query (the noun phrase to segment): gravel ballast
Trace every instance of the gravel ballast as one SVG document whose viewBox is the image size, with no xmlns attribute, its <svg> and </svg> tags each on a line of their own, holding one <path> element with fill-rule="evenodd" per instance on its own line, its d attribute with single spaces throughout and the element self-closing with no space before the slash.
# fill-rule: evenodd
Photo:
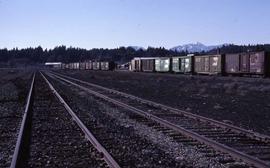
<svg viewBox="0 0 270 168">
<path fill-rule="evenodd" d="M 27 159 L 25 159 L 25 167 L 34 167 L 32 168 L 41 167 L 91 167 L 95 168 L 100 167 L 108 167 L 104 160 L 102 160 L 102 156 L 86 138 L 84 134 L 76 123 L 72 119 L 70 115 L 59 100 L 54 95 L 45 81 L 38 73 L 37 75 L 34 90 L 34 97 L 31 119 L 32 122 L 31 127 L 31 133 L 29 142 Z"/>
<path fill-rule="evenodd" d="M 128 112 L 120 108 L 114 106 L 99 99 L 97 99 L 84 92 L 64 83 L 53 82 L 64 98 L 68 101 L 81 117 L 86 124 L 90 127 L 95 127 L 92 124 L 97 122 L 99 129 L 106 127 L 107 138 L 113 141 L 114 137 L 118 139 L 115 141 L 115 149 L 109 150 L 116 159 L 120 159 L 119 161 L 122 165 L 130 167 L 177 167 L 181 166 L 186 167 L 228 167 L 218 163 L 218 158 L 212 158 L 210 159 L 206 157 L 201 153 L 197 151 L 195 147 L 187 146 L 176 142 L 171 138 L 153 129 L 134 120 L 127 115 Z M 117 156 L 118 155 L 115 151 L 118 147 L 116 144 L 120 144 L 126 151 L 130 151 L 131 155 L 127 152 L 121 155 L 122 157 Z M 96 136 L 102 140 L 104 135 L 98 133 Z M 152 148 L 146 148 L 145 142 L 151 144 Z M 181 164 L 177 166 L 172 163 L 175 162 L 180 162 Z M 115 132 L 110 137 L 109 131 Z M 137 148 L 131 148 L 128 146 L 135 146 L 136 144 Z M 123 161 L 123 157 L 128 159 Z M 170 160 L 171 165 L 167 163 Z M 156 160 L 155 162 L 151 162 L 152 160 Z M 116 134 L 122 134 L 120 136 Z M 138 152 L 138 155 L 134 152 Z"/>
<path fill-rule="evenodd" d="M 85 81 L 90 82 L 131 94 L 140 97 L 167 105 L 180 109 L 228 123 L 261 133 L 270 135 L 270 104 L 270 79 L 254 78 L 227 77 L 213 76 L 192 76 L 177 74 L 140 73 L 127 72 L 95 71 L 63 71 L 57 71 Z"/>
<path fill-rule="evenodd" d="M 20 123 L 21 123 L 27 96 L 29 87 L 30 89 L 32 71 L 24 70 L 17 70 L 13 69 L 13 70 L 6 69 L 0 71 L 0 79 L 1 77 L 0 84 L 0 167 L 2 168 L 6 167 L 10 167 L 11 162 L 15 147 L 19 130 Z"/>
</svg>

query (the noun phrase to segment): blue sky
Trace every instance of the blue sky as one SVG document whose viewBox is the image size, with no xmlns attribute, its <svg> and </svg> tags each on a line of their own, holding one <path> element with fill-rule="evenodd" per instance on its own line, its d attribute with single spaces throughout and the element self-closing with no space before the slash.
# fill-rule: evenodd
<svg viewBox="0 0 270 168">
<path fill-rule="evenodd" d="M 21 48 L 40 45 L 45 48 L 52 48 L 59 45 L 71 46 L 85 48 L 115 48 L 121 46 L 141 46 L 145 47 L 150 46 L 157 47 L 162 46 L 169 48 L 179 45 L 198 41 L 208 45 L 226 43 L 245 44 L 270 43 L 270 0 L 0 0 L 0 48 L 10 48 L 17 47 Z"/>
</svg>

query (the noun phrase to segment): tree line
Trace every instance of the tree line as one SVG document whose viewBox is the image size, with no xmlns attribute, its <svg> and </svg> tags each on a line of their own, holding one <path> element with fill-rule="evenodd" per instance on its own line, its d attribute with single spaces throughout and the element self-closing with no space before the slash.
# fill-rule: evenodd
<svg viewBox="0 0 270 168">
<path fill-rule="evenodd" d="M 102 49 L 104 48 L 96 49 L 96 48 L 88 50 L 80 48 L 62 46 L 58 46 L 53 49 L 44 49 L 40 46 L 35 48 L 30 48 L 20 49 L 16 48 L 8 50 L 9 49 L 0 49 L 0 61 L 1 65 L 5 64 L 10 66 L 25 65 L 31 65 L 42 64 L 46 62 L 62 62 L 66 63 L 73 62 L 78 62 L 87 60 L 114 61 L 120 63 L 124 63 L 129 61 L 135 57 L 157 57 L 174 56 L 185 55 L 189 54 L 188 51 L 177 52 L 163 48 L 158 48 L 148 47 L 146 50 L 142 49 L 136 50 L 131 47 L 121 47 L 114 49 Z M 205 54 L 228 53 L 233 53 L 249 51 L 259 51 L 263 50 L 270 51 L 270 45 L 236 45 L 230 44 L 207 52 L 195 53 L 200 55 Z"/>
</svg>

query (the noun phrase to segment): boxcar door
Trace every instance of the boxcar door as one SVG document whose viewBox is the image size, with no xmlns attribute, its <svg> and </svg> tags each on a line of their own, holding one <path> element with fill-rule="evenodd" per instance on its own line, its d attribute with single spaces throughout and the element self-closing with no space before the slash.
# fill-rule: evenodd
<svg viewBox="0 0 270 168">
<path fill-rule="evenodd" d="M 249 54 L 248 54 L 244 53 L 246 54 L 241 54 L 240 59 L 240 71 L 243 72 L 249 72 Z"/>
<path fill-rule="evenodd" d="M 264 67 L 264 53 L 262 52 L 256 52 L 258 53 L 254 53 L 250 54 L 250 72 L 255 73 L 263 73 Z"/>
<path fill-rule="evenodd" d="M 185 58 L 184 61 L 184 72 L 190 72 L 191 70 L 191 58 Z"/>
<path fill-rule="evenodd" d="M 213 72 L 218 72 L 219 70 L 219 57 L 217 56 L 212 56 L 214 57 L 210 57 L 210 71 Z"/>
<path fill-rule="evenodd" d="M 181 72 L 181 59 L 179 58 L 173 58 L 172 61 L 173 59 L 172 64 L 172 68 L 174 72 Z"/>
<path fill-rule="evenodd" d="M 210 66 L 209 68 L 210 63 L 209 60 L 210 62 L 209 57 L 204 57 L 204 72 L 209 72 L 210 70 Z"/>
<path fill-rule="evenodd" d="M 196 73 L 197 71 L 197 73 L 202 71 L 202 66 L 203 62 L 202 64 L 202 58 L 200 57 L 195 57 L 195 69 L 194 67 L 195 71 Z"/>
</svg>

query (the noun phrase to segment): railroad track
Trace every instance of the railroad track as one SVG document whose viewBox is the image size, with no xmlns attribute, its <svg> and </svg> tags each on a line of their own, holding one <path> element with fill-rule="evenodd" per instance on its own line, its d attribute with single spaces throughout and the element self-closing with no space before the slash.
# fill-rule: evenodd
<svg viewBox="0 0 270 168">
<path fill-rule="evenodd" d="M 67 85 L 63 82 L 58 82 L 53 78 L 48 78 L 63 97 L 71 106 L 74 109 L 76 109 L 75 113 L 80 117 L 85 124 L 87 128 L 91 129 L 96 137 L 117 161 L 121 167 L 151 167 L 155 168 L 172 167 L 183 167 L 184 164 L 187 167 L 191 167 L 191 165 L 199 165 L 197 162 L 204 159 L 200 158 L 196 160 L 192 158 L 193 162 L 184 158 L 180 160 L 174 159 L 178 156 L 181 149 L 175 154 L 168 152 L 166 148 L 160 145 L 160 141 L 153 142 L 151 137 L 160 138 L 152 134 L 147 138 L 140 133 L 137 129 L 129 124 L 133 124 L 124 118 L 124 122 L 119 121 L 119 111 L 116 109 L 103 103 L 95 98 L 90 96 L 84 97 L 82 92 L 78 89 L 74 88 L 71 89 L 69 85 Z M 202 162 L 206 165 L 217 164 L 208 160 L 210 162 Z M 145 128 L 142 132 L 148 131 Z"/>
<path fill-rule="evenodd" d="M 87 82 L 67 76 L 56 73 L 50 73 L 55 77 L 92 94 L 116 105 L 128 109 L 149 120 L 154 121 L 167 128 L 167 132 L 173 130 L 181 134 L 208 146 L 220 152 L 228 154 L 237 160 L 241 160 L 251 165 L 258 167 L 270 167 L 270 137 L 268 136 L 253 132 L 231 125 L 200 116 L 176 109 L 167 106 L 143 99 L 124 93 Z"/>
<path fill-rule="evenodd" d="M 120 167 L 118 164 L 100 143 L 96 139 L 90 131 L 86 127 L 53 87 L 43 74 L 39 73 L 34 75 L 28 96 L 24 114 L 11 164 L 10 168 L 21 167 L 116 167 L 116 168 Z"/>
<path fill-rule="evenodd" d="M 0 167 L 9 167 L 11 162 L 10 156 L 14 150 L 16 142 L 16 137 L 18 130 L 18 125 L 21 121 L 21 112 L 24 106 L 20 107 L 17 102 L 6 102 L 4 103 L 0 103 L 0 110 L 1 114 L 0 119 Z"/>
<path fill-rule="evenodd" d="M 22 117 L 22 112 L 24 108 L 24 95 L 26 98 L 25 90 L 27 93 L 28 87 L 28 76 L 26 76 L 26 73 L 19 73 L 9 74 L 7 71 L 2 74 L 1 72 L 0 91 L 0 168 L 10 167 L 11 159 L 10 155 L 14 152 L 16 142 L 17 134 Z M 26 83 L 20 83 L 16 80 L 20 78 L 20 79 L 24 78 Z M 29 81 L 31 80 L 29 75 Z"/>
</svg>

